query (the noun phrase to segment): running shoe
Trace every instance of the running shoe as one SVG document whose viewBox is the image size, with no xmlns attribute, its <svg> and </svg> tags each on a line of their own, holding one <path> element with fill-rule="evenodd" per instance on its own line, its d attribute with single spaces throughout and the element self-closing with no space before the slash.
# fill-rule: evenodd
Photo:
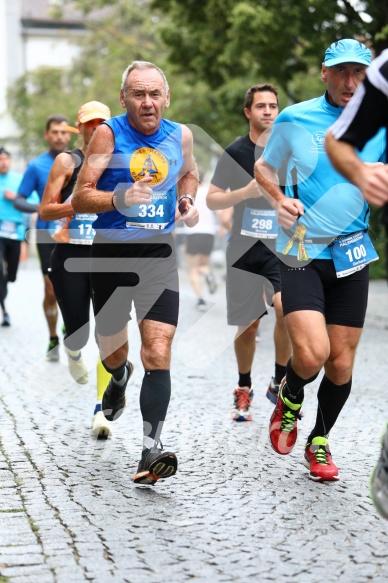
<svg viewBox="0 0 388 583">
<path fill-rule="evenodd" d="M 105 439 L 112 435 L 109 421 L 105 417 L 101 410 L 94 414 L 92 422 L 91 432 L 92 436 L 98 439 Z"/>
<path fill-rule="evenodd" d="M 270 439 L 271 444 L 274 450 L 281 455 L 285 455 L 291 452 L 295 444 L 297 437 L 297 421 L 300 416 L 300 410 L 303 403 L 299 404 L 295 404 L 282 396 L 282 391 L 286 383 L 285 376 L 280 384 L 278 397 L 276 405 L 271 417 L 269 429 Z"/>
<path fill-rule="evenodd" d="M 176 455 L 171 452 L 164 452 L 162 448 L 156 447 L 143 450 L 141 459 L 139 462 L 137 472 L 133 480 L 135 484 L 154 485 L 158 480 L 173 476 L 177 472 L 178 461 Z"/>
<path fill-rule="evenodd" d="M 370 488 L 370 492 L 372 500 L 376 509 L 384 518 L 388 519 L 388 425 L 382 440 L 382 446 L 379 460 L 371 475 Z"/>
<path fill-rule="evenodd" d="M 46 357 L 46 361 L 53 362 L 58 362 L 59 360 L 59 342 L 58 338 L 54 339 L 50 339 L 47 351 Z"/>
<path fill-rule="evenodd" d="M 234 407 L 231 411 L 231 418 L 236 421 L 252 421 L 252 413 L 250 409 L 254 393 L 252 388 L 246 387 L 241 387 L 237 386 L 233 393 L 234 401 Z"/>
<path fill-rule="evenodd" d="M 82 358 L 81 351 L 77 356 L 73 356 L 65 346 L 66 355 L 67 353 L 68 361 L 69 371 L 72 377 L 77 383 L 81 384 L 85 384 L 89 381 L 88 369 L 85 363 Z"/>
<path fill-rule="evenodd" d="M 125 393 L 127 384 L 133 373 L 134 369 L 134 364 L 127 360 L 126 365 L 128 372 L 128 377 L 124 386 L 120 387 L 115 384 L 112 376 L 103 395 L 101 408 L 105 416 L 108 421 L 114 421 L 122 415 L 126 404 Z"/>
<path fill-rule="evenodd" d="M 214 294 L 216 292 L 217 288 L 217 284 L 215 276 L 213 272 L 209 272 L 205 277 L 206 281 L 209 291 L 210 294 Z"/>
<path fill-rule="evenodd" d="M 207 310 L 207 305 L 205 300 L 201 298 L 199 298 L 196 305 L 196 309 L 199 311 L 203 312 Z"/>
<path fill-rule="evenodd" d="M 266 396 L 272 403 L 276 405 L 278 397 L 279 389 L 280 385 L 275 382 L 275 377 L 271 377 L 270 383 L 267 390 L 266 395 Z"/>
<path fill-rule="evenodd" d="M 3 327 L 7 327 L 11 326 L 11 323 L 9 315 L 7 312 L 4 312 L 3 315 L 3 319 L 1 325 Z"/>
<path fill-rule="evenodd" d="M 307 443 L 305 449 L 305 465 L 310 470 L 309 477 L 311 480 L 319 482 L 326 481 L 336 481 L 339 479 L 338 474 L 338 469 L 334 463 L 333 464 L 331 453 L 329 447 L 328 438 L 317 436 L 312 439 L 311 443 Z"/>
</svg>

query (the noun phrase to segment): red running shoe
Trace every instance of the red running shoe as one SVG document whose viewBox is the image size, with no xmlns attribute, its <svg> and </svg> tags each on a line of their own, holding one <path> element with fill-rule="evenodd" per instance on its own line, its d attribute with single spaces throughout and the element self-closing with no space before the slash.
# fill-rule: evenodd
<svg viewBox="0 0 388 583">
<path fill-rule="evenodd" d="M 234 401 L 234 407 L 231 411 L 231 416 L 233 420 L 238 421 L 252 421 L 252 414 L 250 409 L 253 396 L 253 392 L 252 388 L 246 387 L 241 387 L 237 386 L 237 387 L 233 393 Z"/>
<path fill-rule="evenodd" d="M 300 410 L 303 403 L 299 404 L 295 404 L 282 396 L 282 392 L 287 380 L 285 377 L 280 384 L 279 392 L 276 405 L 271 417 L 269 429 L 270 439 L 271 444 L 274 450 L 281 455 L 285 455 L 291 452 L 295 444 L 297 437 L 297 421 L 300 416 Z"/>
<path fill-rule="evenodd" d="M 305 465 L 310 470 L 309 477 L 311 479 L 318 482 L 325 481 L 335 481 L 339 480 L 338 473 L 338 469 L 333 462 L 332 459 L 327 438 L 318 436 L 313 438 L 311 443 L 306 443 L 305 454 Z"/>
</svg>

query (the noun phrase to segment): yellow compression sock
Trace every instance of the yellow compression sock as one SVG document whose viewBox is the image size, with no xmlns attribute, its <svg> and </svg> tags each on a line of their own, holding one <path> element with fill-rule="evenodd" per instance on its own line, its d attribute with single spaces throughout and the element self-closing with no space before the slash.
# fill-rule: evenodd
<svg viewBox="0 0 388 583">
<path fill-rule="evenodd" d="M 101 403 L 103 395 L 111 377 L 111 375 L 107 372 L 99 357 L 97 365 L 97 401 Z"/>
</svg>

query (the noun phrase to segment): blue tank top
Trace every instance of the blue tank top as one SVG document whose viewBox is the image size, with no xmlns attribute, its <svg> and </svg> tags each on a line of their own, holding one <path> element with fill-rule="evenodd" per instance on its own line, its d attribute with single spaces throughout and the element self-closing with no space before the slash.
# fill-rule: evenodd
<svg viewBox="0 0 388 583">
<path fill-rule="evenodd" d="M 162 119 L 160 127 L 154 134 L 146 136 L 130 125 L 126 114 L 104 121 L 113 131 L 115 143 L 114 150 L 109 165 L 98 180 L 97 189 L 104 191 L 126 190 L 143 177 L 149 175 L 153 180 L 148 185 L 153 190 L 152 201 L 147 204 L 136 205 L 126 210 L 125 215 L 115 210 L 100 213 L 93 225 L 94 229 L 105 237 L 120 240 L 142 240 L 156 235 L 167 234 L 173 230 L 176 204 L 176 186 L 183 163 L 182 144 L 182 130 L 180 124 Z"/>
<path fill-rule="evenodd" d="M 306 239 L 332 238 L 342 235 L 368 229 L 369 208 L 359 189 L 344 178 L 332 167 L 325 150 L 324 145 L 326 131 L 337 119 L 344 108 L 331 105 L 323 94 L 323 96 L 285 108 L 276 119 L 263 154 L 265 162 L 276 168 L 280 168 L 284 160 L 288 160 L 286 195 L 291 198 L 297 196 L 304 205 L 305 213 L 297 222 L 306 227 Z M 377 135 L 368 142 L 359 156 L 365 162 L 385 161 L 385 130 L 381 130 Z M 309 258 L 332 259 L 331 253 L 327 243 L 308 243 L 306 247 Z M 280 228 L 277 240 L 276 250 L 282 252 L 291 237 Z M 298 245 L 294 245 L 289 254 L 296 255 Z"/>
</svg>

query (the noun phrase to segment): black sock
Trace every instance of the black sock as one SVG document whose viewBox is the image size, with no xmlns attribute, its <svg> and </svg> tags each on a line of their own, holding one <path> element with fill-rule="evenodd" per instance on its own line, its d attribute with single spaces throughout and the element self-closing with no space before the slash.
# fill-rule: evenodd
<svg viewBox="0 0 388 583">
<path fill-rule="evenodd" d="M 320 436 L 322 437 L 328 434 L 334 425 L 338 417 L 350 394 L 352 382 L 352 378 L 346 383 L 342 385 L 336 385 L 329 380 L 325 374 L 322 380 L 317 394 L 318 400 L 318 405 L 316 423 L 308 439 L 309 444 L 314 437 Z"/>
<path fill-rule="evenodd" d="M 143 419 L 143 448 L 149 449 L 157 444 L 159 440 L 169 404 L 171 391 L 171 378 L 169 370 L 145 370 L 140 395 L 140 407 Z"/>
<path fill-rule="evenodd" d="M 286 366 L 278 364 L 279 363 L 275 362 L 275 382 L 276 384 L 280 384 L 281 380 L 283 379 L 286 374 Z"/>
<path fill-rule="evenodd" d="M 5 302 L 5 300 L 7 296 L 7 281 L 3 276 L 2 287 L 0 287 L 0 305 L 2 309 L 3 312 L 6 313 Z M 0 266 L 0 270 L 2 267 L 3 266 Z"/>
<path fill-rule="evenodd" d="M 251 388 L 252 383 L 251 378 L 251 371 L 247 372 L 249 373 L 240 373 L 239 371 L 239 377 L 238 386 L 241 387 L 247 387 Z"/>
<path fill-rule="evenodd" d="M 283 396 L 290 400 L 293 403 L 298 404 L 303 402 L 304 398 L 304 386 L 317 378 L 319 372 L 307 379 L 304 379 L 297 374 L 292 367 L 290 358 L 287 364 L 286 371 L 286 384 L 283 390 Z"/>
<path fill-rule="evenodd" d="M 126 365 L 127 363 L 126 362 L 114 369 L 109 368 L 105 363 L 103 360 L 102 363 L 107 372 L 112 375 L 112 378 L 115 384 L 121 387 L 125 385 L 128 377 L 128 370 Z"/>
</svg>

